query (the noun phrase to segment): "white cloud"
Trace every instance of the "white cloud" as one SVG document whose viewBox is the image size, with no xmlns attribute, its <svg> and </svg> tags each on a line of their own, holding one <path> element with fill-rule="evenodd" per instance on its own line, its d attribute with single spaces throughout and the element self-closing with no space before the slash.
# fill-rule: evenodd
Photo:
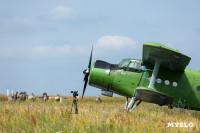
<svg viewBox="0 0 200 133">
<path fill-rule="evenodd" d="M 44 13 L 42 13 L 42 16 L 48 19 L 58 20 L 62 20 L 74 18 L 76 15 L 76 11 L 72 8 L 70 7 L 58 6 L 48 12 Z"/>
<path fill-rule="evenodd" d="M 35 47 L 30 50 L 31 53 L 29 53 L 33 56 L 43 56 L 50 57 L 48 56 L 53 57 L 58 57 L 63 56 L 70 55 L 72 51 L 72 46 L 68 45 L 65 45 L 63 46 L 52 47 L 48 46 L 39 46 Z"/>
<path fill-rule="evenodd" d="M 13 56 L 13 52 L 14 52 L 12 49 L 8 48 L 1 48 L 0 51 L 0 56 L 3 57 L 9 57 Z"/>
<path fill-rule="evenodd" d="M 123 48 L 134 48 L 132 49 L 136 48 L 137 44 L 135 41 L 130 38 L 126 36 L 105 36 L 101 37 L 96 43 L 95 46 L 97 49 L 112 50 L 121 50 Z"/>
<path fill-rule="evenodd" d="M 29 20 L 30 19 L 17 17 L 13 19 L 13 23 L 24 25 L 24 24 L 27 25 L 32 25 L 33 23 L 33 21 Z"/>
<path fill-rule="evenodd" d="M 39 56 L 40 57 L 56 57 L 73 56 L 77 56 L 88 55 L 88 51 L 90 54 L 91 46 L 85 45 L 87 46 L 79 45 L 81 46 L 65 45 L 63 46 L 58 46 L 54 47 L 48 46 L 38 46 L 30 49 L 29 55 L 35 57 Z"/>
<path fill-rule="evenodd" d="M 87 55 L 91 48 L 92 47 L 86 46 L 74 46 L 70 45 L 58 46 L 46 46 L 42 45 L 44 46 L 37 46 L 30 48 L 15 48 L 1 47 L 0 50 L 0 57 L 6 57 L 10 58 L 17 57 L 43 57 L 47 58 L 56 57 L 56 58 L 58 57 L 75 56 L 79 55 L 77 56 Z"/>
<path fill-rule="evenodd" d="M 3 47 L 5 48 L 0 48 L 0 56 L 3 57 L 10 57 L 8 58 L 17 57 L 59 57 L 71 55 L 72 51 L 72 46 L 68 45 L 63 45 L 65 46 L 50 47 L 52 46 L 38 46 L 31 48 L 7 48 Z"/>
<path fill-rule="evenodd" d="M 13 57 L 24 56 L 22 55 L 26 54 L 27 51 L 25 49 L 19 48 L 13 48 L 1 47 L 0 50 L 0 57 Z"/>
<path fill-rule="evenodd" d="M 49 58 L 54 57 L 56 58 L 70 56 L 84 56 L 84 55 L 88 56 L 88 53 L 90 53 L 92 45 L 69 45 L 57 46 L 39 45 L 41 46 L 37 46 L 28 48 L 15 48 L 1 47 L 0 50 L 0 56 L 3 57 L 37 57 L 45 57 Z M 105 55 L 105 53 L 111 53 L 107 51 L 111 51 L 113 55 L 114 54 L 119 51 L 126 50 L 126 52 L 131 51 L 131 53 L 136 50 L 134 49 L 137 47 L 137 43 L 130 38 L 125 36 L 104 36 L 97 40 L 96 44 L 94 46 L 94 50 L 96 55 L 101 54 Z"/>
<path fill-rule="evenodd" d="M 5 32 L 10 31 L 12 33 L 16 31 L 27 31 L 31 29 L 33 29 L 33 27 L 37 24 L 34 21 L 26 18 L 16 17 L 15 17 L 11 19 L 5 19 L 0 21 L 0 30 L 1 32 Z"/>
</svg>

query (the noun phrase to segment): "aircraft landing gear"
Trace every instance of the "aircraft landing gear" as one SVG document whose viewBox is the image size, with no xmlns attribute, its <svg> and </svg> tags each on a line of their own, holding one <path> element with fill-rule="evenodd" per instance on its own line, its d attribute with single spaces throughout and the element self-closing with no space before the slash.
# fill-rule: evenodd
<svg viewBox="0 0 200 133">
<path fill-rule="evenodd" d="M 127 96 L 124 109 L 128 109 L 128 98 Z"/>
<path fill-rule="evenodd" d="M 132 108 L 131 108 L 130 112 L 132 112 L 142 101 L 141 100 Z"/>
<path fill-rule="evenodd" d="M 133 96 L 130 102 L 129 102 L 127 110 L 130 110 L 132 108 L 136 101 L 136 98 L 134 97 Z"/>
<path fill-rule="evenodd" d="M 128 107 L 125 105 L 126 109 L 130 112 L 134 110 L 141 102 L 141 99 L 134 107 L 135 102 L 137 101 L 135 97 L 132 97 L 131 101 L 129 102 Z M 128 102 L 127 100 L 126 102 Z M 128 98 L 127 99 L 128 101 Z"/>
</svg>

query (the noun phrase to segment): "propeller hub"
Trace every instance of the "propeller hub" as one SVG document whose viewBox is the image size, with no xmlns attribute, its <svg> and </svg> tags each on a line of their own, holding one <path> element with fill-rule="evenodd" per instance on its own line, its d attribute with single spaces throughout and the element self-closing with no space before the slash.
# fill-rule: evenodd
<svg viewBox="0 0 200 133">
<path fill-rule="evenodd" d="M 83 72 L 84 76 L 85 75 L 87 70 L 86 68 Z"/>
<path fill-rule="evenodd" d="M 83 73 L 84 74 L 89 74 L 90 72 L 89 73 L 89 68 L 88 68 L 84 70 Z"/>
</svg>

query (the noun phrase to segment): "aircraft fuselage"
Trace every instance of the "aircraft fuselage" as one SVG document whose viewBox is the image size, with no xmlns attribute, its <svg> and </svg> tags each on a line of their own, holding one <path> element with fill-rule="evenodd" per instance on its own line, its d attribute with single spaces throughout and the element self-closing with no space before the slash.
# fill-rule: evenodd
<svg viewBox="0 0 200 133">
<path fill-rule="evenodd" d="M 180 107 L 193 109 L 197 110 L 200 109 L 200 72 L 188 69 L 185 69 L 185 71 L 175 71 L 161 67 L 158 73 L 154 87 L 155 88 L 148 88 L 152 74 L 153 68 L 151 64 L 143 66 L 140 60 L 125 59 L 129 63 L 124 66 L 117 65 L 98 60 L 92 64 L 89 81 L 90 85 L 104 90 L 113 92 L 126 97 L 133 97 L 140 94 L 139 99 L 146 102 L 155 103 L 161 105 L 165 105 L 169 104 L 174 107 Z M 162 97 L 165 97 L 163 101 L 162 102 Z"/>
</svg>

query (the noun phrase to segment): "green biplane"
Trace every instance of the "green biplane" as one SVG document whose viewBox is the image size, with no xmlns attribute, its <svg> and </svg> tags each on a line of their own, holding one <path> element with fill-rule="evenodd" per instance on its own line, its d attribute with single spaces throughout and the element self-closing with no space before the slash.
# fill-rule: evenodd
<svg viewBox="0 0 200 133">
<path fill-rule="evenodd" d="M 142 101 L 157 104 L 161 106 L 167 105 L 169 108 L 178 107 L 187 109 L 200 110 L 200 72 L 188 69 L 185 68 L 190 63 L 191 58 L 181 53 L 177 50 L 172 49 L 166 46 L 156 43 L 151 42 L 143 43 L 143 55 L 142 60 L 136 59 L 124 59 L 118 64 L 111 64 L 104 61 L 98 60 L 91 65 L 92 57 L 92 49 L 89 62 L 88 69 L 84 70 L 85 77 L 84 78 L 85 83 L 84 85 L 82 98 L 83 96 L 89 79 L 89 85 L 102 89 L 102 94 L 107 96 L 111 96 L 115 93 L 126 97 L 125 108 L 131 111 L 137 107 Z M 132 98 L 131 99 L 128 105 L 128 98 Z"/>
</svg>

